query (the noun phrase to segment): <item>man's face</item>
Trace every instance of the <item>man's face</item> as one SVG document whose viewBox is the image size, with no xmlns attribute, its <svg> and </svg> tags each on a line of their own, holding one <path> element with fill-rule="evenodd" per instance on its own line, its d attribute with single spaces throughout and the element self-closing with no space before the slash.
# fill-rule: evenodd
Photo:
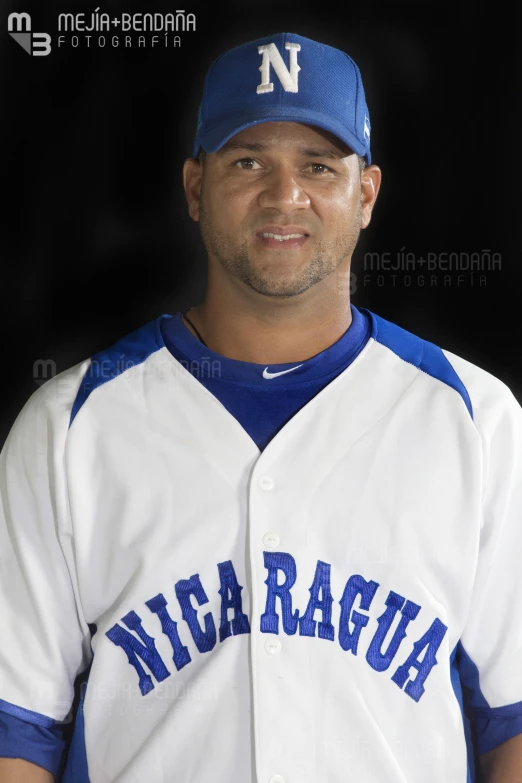
<svg viewBox="0 0 522 783">
<path fill-rule="evenodd" d="M 218 262 L 228 273 L 259 293 L 277 298 L 299 295 L 334 273 L 348 273 L 350 260 L 360 232 L 363 213 L 360 169 L 357 156 L 332 134 L 312 126 L 290 122 L 260 123 L 238 133 L 216 153 L 206 155 L 202 168 L 198 203 L 190 203 L 192 218 L 200 221 L 202 236 L 211 263 Z M 278 237 L 299 234 L 299 236 L 282 240 Z"/>
</svg>

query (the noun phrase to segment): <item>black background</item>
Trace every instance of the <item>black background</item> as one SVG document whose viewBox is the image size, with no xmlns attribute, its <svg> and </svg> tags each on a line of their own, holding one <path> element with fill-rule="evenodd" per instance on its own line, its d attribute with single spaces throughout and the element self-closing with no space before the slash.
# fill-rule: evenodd
<svg viewBox="0 0 522 783">
<path fill-rule="evenodd" d="M 57 45 L 57 17 L 63 12 L 92 14 L 97 4 L 26 1 L 0 4 L 0 162 L 2 188 L 1 261 L 2 374 L 0 418 L 0 444 L 21 407 L 42 380 L 36 362 L 50 359 L 59 373 L 160 314 L 199 303 L 204 293 L 206 261 L 197 226 L 188 218 L 181 183 L 181 166 L 191 150 L 204 74 L 214 58 L 228 47 L 285 29 L 347 50 L 361 68 L 371 117 L 373 161 L 382 167 L 383 183 L 371 225 L 363 234 L 353 262 L 358 284 L 352 300 L 487 369 L 507 383 L 522 402 L 522 371 L 519 354 L 520 332 L 520 59 L 515 18 L 499 3 L 483 6 L 470 2 L 360 2 L 299 4 L 285 0 L 252 2 L 188 3 L 180 7 L 196 14 L 196 31 L 181 33 L 181 47 L 164 48 L 161 32 L 158 45 L 139 48 Z M 480 253 L 486 250 L 501 255 L 501 270 L 458 274 L 438 272 L 436 287 L 426 269 L 399 271 L 365 276 L 365 253 L 388 253 L 393 262 L 401 251 L 425 258 L 428 253 Z M 32 14 L 33 30 L 52 34 L 53 51 L 48 57 L 30 57 L 7 33 L 7 16 L 12 10 Z M 111 14 L 176 11 L 175 6 L 160 0 L 151 3 L 107 2 L 98 8 Z"/>
</svg>

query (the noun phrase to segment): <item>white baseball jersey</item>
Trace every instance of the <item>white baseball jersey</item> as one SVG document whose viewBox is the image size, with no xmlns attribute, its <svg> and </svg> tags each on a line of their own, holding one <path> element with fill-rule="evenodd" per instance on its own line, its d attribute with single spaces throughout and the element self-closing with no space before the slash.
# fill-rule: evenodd
<svg viewBox="0 0 522 783">
<path fill-rule="evenodd" d="M 0 754 L 32 759 L 58 774 L 59 728 L 72 707 L 75 679 L 84 672 L 85 680 L 63 781 L 78 783 L 333 783 L 469 783 L 475 776 L 474 757 L 522 731 L 522 410 L 509 389 L 493 375 L 367 311 L 353 308 L 354 322 L 339 342 L 307 361 L 269 367 L 226 359 L 204 347 L 176 316 L 162 316 L 106 350 L 51 379 L 31 396 L 16 420 L 2 452 L 0 472 L 0 617 L 0 724 L 11 728 L 0 740 Z"/>
</svg>

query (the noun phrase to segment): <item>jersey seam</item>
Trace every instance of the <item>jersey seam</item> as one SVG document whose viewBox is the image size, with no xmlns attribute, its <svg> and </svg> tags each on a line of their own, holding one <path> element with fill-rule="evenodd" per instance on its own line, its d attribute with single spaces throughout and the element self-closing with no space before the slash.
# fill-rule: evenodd
<svg viewBox="0 0 522 783">
<path fill-rule="evenodd" d="M 97 384 L 95 388 L 91 390 L 88 396 L 83 402 L 77 411 L 72 422 L 70 422 L 69 429 L 71 429 L 80 412 L 84 407 L 87 401 L 87 399 L 99 389 L 111 381 L 124 374 L 128 370 L 133 368 L 129 367 L 119 371 L 115 376 L 108 378 Z M 114 361 L 108 352 L 109 351 L 104 351 L 96 355 L 104 358 L 107 357 L 112 366 L 118 371 L 118 369 Z M 92 368 L 94 361 L 94 357 L 91 357 L 91 362 L 82 379 L 78 392 L 81 390 L 83 382 L 87 373 Z M 71 411 L 71 415 L 74 407 L 75 398 Z"/>
<path fill-rule="evenodd" d="M 133 397 L 138 398 L 129 382 L 127 374 L 138 367 L 144 365 L 150 357 L 157 353 L 163 346 L 158 345 L 157 338 L 155 334 L 155 342 L 158 346 L 156 350 L 152 351 L 142 360 L 120 370 L 107 350 L 98 354 L 103 362 L 106 357 L 116 371 L 116 375 L 106 379 L 96 385 L 89 393 L 86 399 L 85 399 L 76 413 L 69 427 L 69 431 L 72 428 L 73 424 L 80 412 L 85 406 L 88 400 L 94 393 L 107 384 L 120 378 L 124 378 L 127 386 L 131 391 Z M 92 367 L 93 359 L 86 372 Z M 82 384 L 85 377 L 85 374 L 82 379 Z"/>
<path fill-rule="evenodd" d="M 465 401 L 462 395 L 459 391 L 442 379 L 426 371 L 426 370 L 419 366 L 424 356 L 424 344 L 422 346 L 422 354 L 418 364 L 415 363 L 403 357 L 387 345 L 379 340 L 378 340 L 378 333 L 374 339 L 374 340 L 392 353 L 403 362 L 408 364 L 416 369 L 424 375 L 442 384 L 446 388 L 457 394 L 461 401 L 464 405 L 468 414 L 468 417 L 471 421 L 475 429 L 480 437 L 480 433 L 474 420 L 473 416 L 469 415 Z M 467 389 L 465 385 L 456 372 L 456 374 L 463 386 Z M 471 397 L 468 391 L 468 395 L 471 402 Z M 446 361 L 449 361 L 446 356 Z M 454 370 L 453 365 L 450 364 Z"/>
</svg>

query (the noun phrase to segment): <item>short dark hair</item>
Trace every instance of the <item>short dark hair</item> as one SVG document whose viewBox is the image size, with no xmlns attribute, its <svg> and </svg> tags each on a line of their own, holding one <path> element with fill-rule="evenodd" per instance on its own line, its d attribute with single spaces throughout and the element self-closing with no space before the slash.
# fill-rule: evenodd
<svg viewBox="0 0 522 783">
<path fill-rule="evenodd" d="M 366 160 L 364 156 L 358 156 L 359 170 L 361 174 L 366 167 Z M 199 152 L 197 158 L 200 162 L 204 160 L 206 155 L 206 151 L 201 147 Z"/>
</svg>

